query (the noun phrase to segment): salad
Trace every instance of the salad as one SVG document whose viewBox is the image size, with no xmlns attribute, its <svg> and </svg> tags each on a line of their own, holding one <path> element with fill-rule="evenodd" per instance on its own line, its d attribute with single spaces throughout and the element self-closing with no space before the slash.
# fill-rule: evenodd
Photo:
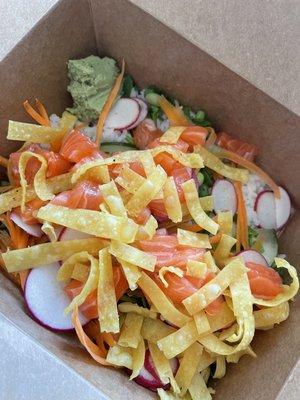
<svg viewBox="0 0 300 400">
<path fill-rule="evenodd" d="M 1 266 L 21 287 L 28 312 L 40 325 L 57 332 L 75 331 L 79 340 L 93 359 L 103 366 L 123 368 L 131 380 L 157 393 L 160 399 L 211 399 L 213 379 L 223 379 L 228 363 L 237 363 L 243 355 L 257 357 L 251 346 L 256 330 L 272 329 L 289 317 L 289 302 L 298 293 L 299 283 L 296 270 L 278 251 L 278 238 L 293 212 L 288 193 L 254 162 L 259 148 L 223 132 L 216 133 L 202 110 L 195 112 L 153 86 L 140 91 L 130 76 L 124 76 L 124 61 L 120 71 L 113 59 L 91 56 L 86 59 L 69 61 L 70 92 L 75 103 L 60 116 L 48 114 L 43 104 L 37 99 L 35 108 L 26 100 L 23 106 L 35 123 L 9 121 L 7 139 L 24 142 L 8 159 L 1 157 L 0 164 L 7 169 L 7 181 L 1 184 L 0 202 L 1 228 L 0 234 Z"/>
</svg>

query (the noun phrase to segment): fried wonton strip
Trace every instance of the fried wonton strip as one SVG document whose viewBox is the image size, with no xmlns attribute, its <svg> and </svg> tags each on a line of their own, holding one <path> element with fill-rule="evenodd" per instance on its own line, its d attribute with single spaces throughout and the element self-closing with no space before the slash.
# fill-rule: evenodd
<svg viewBox="0 0 300 400">
<path fill-rule="evenodd" d="M 155 282 L 146 274 L 142 271 L 142 275 L 138 282 L 139 287 L 141 288 L 144 293 L 150 300 L 154 305 L 159 312 L 166 320 L 175 325 L 180 327 L 186 324 L 190 318 L 186 315 L 180 312 L 170 301 Z"/>
<path fill-rule="evenodd" d="M 186 128 L 187 127 L 175 126 L 170 128 L 160 137 L 160 142 L 164 143 L 173 144 L 177 143 L 182 133 Z"/>
<path fill-rule="evenodd" d="M 132 349 L 123 347 L 118 345 L 113 345 L 115 346 L 110 347 L 107 354 L 106 360 L 108 363 L 116 366 L 125 367 L 131 370 L 132 368 L 133 360 L 132 353 Z"/>
<path fill-rule="evenodd" d="M 41 229 L 49 238 L 51 242 L 56 242 L 58 239 L 57 231 L 55 229 L 52 224 L 46 221 L 45 221 L 42 226 Z"/>
<path fill-rule="evenodd" d="M 215 273 L 219 272 L 219 269 L 215 263 L 215 261 L 213 257 L 212 256 L 210 251 L 207 251 L 204 255 L 204 260 L 207 266 L 211 271 Z"/>
<path fill-rule="evenodd" d="M 121 259 L 118 259 L 118 262 L 121 264 L 122 268 L 130 289 L 133 291 L 133 290 L 137 289 L 137 282 L 139 279 L 141 275 L 141 273 L 137 266 L 130 263 Z"/>
<path fill-rule="evenodd" d="M 169 219 L 175 223 L 181 222 L 182 220 L 182 210 L 179 198 L 177 189 L 173 177 L 169 177 L 166 182 L 163 188 L 164 203 Z"/>
<path fill-rule="evenodd" d="M 211 153 L 203 147 L 199 146 L 195 146 L 195 150 L 200 154 L 204 161 L 204 165 L 221 175 L 227 178 L 244 183 L 248 181 L 249 172 L 245 169 L 238 168 L 232 167 L 223 163 L 218 157 Z"/>
<path fill-rule="evenodd" d="M 75 308 L 72 315 L 72 322 L 79 340 L 81 343 L 83 345 L 94 360 L 103 365 L 111 365 L 111 363 L 104 359 L 105 355 L 104 354 L 99 347 L 95 344 L 93 342 L 86 334 L 83 329 L 79 319 L 78 312 L 78 308 Z"/>
<path fill-rule="evenodd" d="M 144 318 L 144 320 L 141 332 L 143 338 L 151 342 L 155 343 L 162 338 L 167 336 L 176 331 L 176 329 L 166 324 L 162 321 L 158 319 Z"/>
<path fill-rule="evenodd" d="M 156 167 L 153 157 L 150 150 L 146 150 L 142 152 L 141 153 L 140 159 L 144 169 L 147 177 L 149 177 L 154 171 Z"/>
<path fill-rule="evenodd" d="M 149 271 L 153 271 L 156 263 L 156 257 L 142 251 L 132 246 L 121 243 L 116 241 L 112 241 L 108 251 L 114 256 L 119 259 L 140 267 Z"/>
<path fill-rule="evenodd" d="M 151 150 L 153 156 L 157 156 L 155 155 L 162 153 L 160 152 L 165 152 L 171 155 L 173 158 L 184 166 L 192 168 L 203 168 L 204 164 L 203 163 L 203 159 L 199 154 L 193 153 L 184 153 L 178 150 L 171 146 L 165 145 L 161 146 L 159 146 Z"/>
<path fill-rule="evenodd" d="M 213 201 L 213 197 L 211 196 L 206 196 L 199 198 L 199 200 L 200 204 L 204 211 L 212 211 L 214 206 Z"/>
<path fill-rule="evenodd" d="M 156 219 L 151 215 L 148 219 L 146 223 L 143 225 L 139 226 L 138 232 L 136 236 L 136 240 L 143 240 L 152 239 L 155 234 L 156 230 L 158 227 L 158 223 Z"/>
<path fill-rule="evenodd" d="M 157 345 L 151 342 L 148 343 L 148 344 L 150 352 L 155 368 L 160 379 L 164 384 L 166 384 L 170 382 L 174 392 L 179 393 L 180 391 L 178 386 L 174 378 L 174 377 L 171 366 L 169 361 L 160 350 Z"/>
<path fill-rule="evenodd" d="M 143 339 L 140 335 L 140 339 L 138 345 L 136 349 L 132 349 L 132 374 L 131 374 L 129 379 L 131 380 L 138 376 L 140 372 L 143 367 L 145 358 L 145 353 L 146 349 L 145 348 L 145 344 Z"/>
<path fill-rule="evenodd" d="M 217 233 L 219 226 L 216 222 L 211 219 L 203 210 L 198 199 L 198 193 L 193 179 L 182 183 L 182 187 L 186 201 L 187 206 L 190 213 L 195 222 L 201 227 L 209 232 L 214 235 Z"/>
<path fill-rule="evenodd" d="M 181 390 L 181 394 L 185 394 L 187 390 L 190 385 L 195 374 L 198 373 L 198 368 L 199 360 L 201 356 L 203 351 L 203 347 L 198 343 L 196 342 L 190 346 L 184 353 L 182 359 L 181 359 L 179 368 L 175 376 L 176 381 L 178 385 Z"/>
<path fill-rule="evenodd" d="M 233 213 L 230 211 L 225 211 L 223 212 L 218 212 L 217 215 L 217 221 L 220 227 L 219 231 L 224 234 L 232 236 L 233 222 Z"/>
<path fill-rule="evenodd" d="M 124 189 L 128 192 L 132 194 L 134 194 L 145 181 L 146 179 L 132 170 L 128 167 L 124 166 L 121 171 L 120 176 L 118 176 L 115 180 L 116 184 L 117 183 Z"/>
<path fill-rule="evenodd" d="M 150 309 L 150 310 L 146 308 L 139 306 L 136 304 L 128 302 L 124 302 L 117 305 L 120 312 L 125 313 L 133 313 L 143 316 L 141 317 L 156 319 L 157 317 L 157 313 L 154 311 Z"/>
<path fill-rule="evenodd" d="M 99 251 L 99 274 L 97 295 L 97 299 L 99 315 L 99 321 L 101 332 L 105 332 L 116 333 L 120 331 L 119 323 L 119 319 L 116 296 L 115 290 L 111 256 L 109 253 L 107 247 Z"/>
<path fill-rule="evenodd" d="M 211 395 L 201 374 L 195 374 L 191 384 L 188 389 L 191 396 L 192 400 L 210 400 L 212 399 Z"/>
<path fill-rule="evenodd" d="M 190 296 L 183 300 L 183 303 L 189 313 L 193 315 L 205 308 L 209 304 L 222 294 L 225 289 L 236 279 L 243 274 L 246 270 L 243 262 L 238 259 L 234 259 L 224 267 L 224 269 L 219 272 L 216 277 L 206 284 L 196 292 Z"/>
<path fill-rule="evenodd" d="M 242 350 L 234 354 L 233 354 L 226 356 L 226 361 L 229 363 L 238 363 L 240 359 L 243 355 L 248 355 L 254 358 L 258 357 L 257 356 L 253 350 L 252 350 L 251 346 L 249 346 L 244 350 Z"/>
<path fill-rule="evenodd" d="M 86 265 L 81 263 L 75 263 L 72 274 L 71 278 L 77 280 L 81 282 L 85 282 L 87 279 L 89 275 L 89 266 Z"/>
<path fill-rule="evenodd" d="M 47 163 L 46 159 L 42 156 L 38 154 L 28 151 L 26 151 L 21 154 L 19 161 L 20 183 L 22 190 L 22 197 L 21 208 L 24 210 L 26 199 L 27 182 L 25 176 L 26 167 L 29 160 L 33 157 L 38 159 L 41 164 L 39 169 L 35 175 L 34 180 L 34 189 L 36 193 L 37 197 L 44 201 L 50 200 L 55 196 L 50 190 L 47 185 L 46 174 L 47 167 Z"/>
<path fill-rule="evenodd" d="M 140 315 L 133 313 L 127 313 L 124 323 L 123 323 L 120 335 L 118 342 L 119 345 L 124 347 L 137 348 L 140 340 L 140 333 L 143 322 L 143 317 Z"/>
<path fill-rule="evenodd" d="M 288 302 L 285 302 L 277 306 L 269 308 L 266 308 L 256 311 L 253 313 L 255 321 L 255 328 L 258 329 L 267 327 L 274 324 L 278 324 L 287 319 L 289 315 L 289 306 Z"/>
<path fill-rule="evenodd" d="M 167 176 L 163 168 L 158 165 L 153 172 L 133 195 L 126 205 L 127 210 L 129 214 L 133 216 L 137 216 L 156 196 L 163 187 L 166 181 Z"/>
<path fill-rule="evenodd" d="M 99 273 L 98 263 L 96 259 L 92 256 L 88 255 L 88 256 L 91 266 L 88 278 L 83 287 L 80 293 L 75 297 L 73 299 L 69 305 L 64 311 L 66 314 L 78 307 L 85 301 L 87 297 L 91 292 L 97 288 Z M 102 309 L 101 312 L 102 314 Z"/>
<path fill-rule="evenodd" d="M 0 214 L 4 213 L 11 210 L 13 208 L 20 206 L 22 202 L 22 187 L 16 188 L 1 194 L 0 197 Z M 47 186 L 52 193 L 58 193 L 63 191 L 68 190 L 73 186 L 71 183 L 71 172 L 66 174 L 60 175 L 47 180 Z M 26 197 L 25 201 L 27 202 L 32 200 L 36 198 L 37 196 L 33 187 L 29 185 L 26 189 Z"/>
<path fill-rule="evenodd" d="M 212 247 L 209 241 L 209 236 L 206 234 L 204 234 L 193 232 L 188 231 L 178 228 L 177 232 L 177 236 L 178 242 L 181 245 L 185 245 L 191 247 L 210 249 Z"/>
<path fill-rule="evenodd" d="M 204 279 L 206 275 L 207 271 L 207 267 L 206 263 L 198 261 L 192 260 L 188 260 L 186 266 L 186 275 L 194 277 L 201 279 Z"/>
<path fill-rule="evenodd" d="M 230 253 L 231 249 L 235 244 L 237 240 L 234 238 L 228 235 L 224 234 L 222 234 L 221 238 L 214 252 L 214 258 L 218 265 L 223 267 L 228 260 Z"/>
<path fill-rule="evenodd" d="M 65 259 L 78 252 L 85 251 L 91 254 L 98 254 L 99 249 L 107 246 L 107 242 L 97 238 L 89 238 L 87 239 L 65 241 L 61 241 L 53 243 L 46 243 L 18 250 L 12 250 L 2 254 L 8 272 L 16 272 L 52 263 Z"/>
<path fill-rule="evenodd" d="M 171 266 L 167 267 L 167 266 L 165 267 L 161 267 L 159 271 L 159 277 L 165 287 L 168 287 L 169 285 L 165 278 L 164 277 L 165 273 L 172 273 L 182 278 L 184 274 L 183 270 L 179 268 Z"/>
<path fill-rule="evenodd" d="M 133 242 L 138 229 L 138 226 L 132 219 L 115 216 L 104 212 L 81 209 L 70 209 L 66 207 L 58 206 L 51 204 L 49 204 L 39 209 L 38 214 L 38 218 L 65 226 L 72 229 L 94 235 L 95 236 L 111 239 L 120 240 L 129 243 Z"/>
<path fill-rule="evenodd" d="M 90 263 L 94 262 L 95 259 L 86 251 L 81 251 L 83 252 L 78 252 L 73 254 L 65 260 L 63 264 L 61 266 L 58 271 L 57 278 L 58 281 L 68 281 L 72 276 L 73 271 L 76 263 L 83 263 L 87 262 Z"/>
<path fill-rule="evenodd" d="M 100 186 L 101 193 L 103 194 L 104 199 L 110 210 L 111 214 L 117 216 L 127 218 L 127 213 L 121 197 L 116 185 L 114 181 L 110 181 L 109 183 L 104 184 Z"/>
<path fill-rule="evenodd" d="M 228 306 L 226 302 L 225 302 L 220 305 L 220 309 L 218 313 L 215 315 L 210 315 L 208 314 L 206 315 L 210 326 L 210 331 L 213 332 L 217 331 L 224 328 L 226 326 L 235 322 L 236 318 L 232 311 Z"/>
<path fill-rule="evenodd" d="M 204 311 L 200 311 L 200 312 L 194 315 L 194 320 L 197 331 L 199 335 L 202 335 L 211 332 L 211 327 L 209 321 L 205 312 Z"/>
<path fill-rule="evenodd" d="M 216 358 L 209 353 L 204 350 L 203 351 L 200 357 L 198 365 L 198 372 L 202 372 L 203 371 L 213 363 L 214 363 Z"/>
<path fill-rule="evenodd" d="M 175 332 L 159 340 L 157 344 L 159 348 L 164 354 L 168 359 L 170 359 L 176 356 L 184 351 L 192 345 L 198 338 L 199 336 L 194 319 Z"/>
<path fill-rule="evenodd" d="M 48 126 L 43 126 L 32 124 L 20 122 L 13 121 L 9 121 L 8 132 L 7 139 L 12 140 L 23 141 L 27 141 L 33 143 L 50 143 L 60 138 L 62 129 L 60 128 L 55 128 Z"/>
<path fill-rule="evenodd" d="M 215 372 L 213 376 L 214 379 L 220 379 L 224 377 L 226 373 L 226 361 L 225 356 L 219 356 L 219 354 L 216 358 L 216 368 Z"/>
<path fill-rule="evenodd" d="M 280 258 L 275 258 L 275 263 L 278 268 L 286 268 L 288 271 L 292 279 L 292 283 L 288 286 L 286 285 L 283 286 L 283 292 L 279 294 L 272 300 L 268 300 L 258 299 L 254 297 L 253 300 L 254 304 L 268 307 L 272 307 L 277 306 L 287 301 L 292 299 L 297 293 L 299 289 L 299 281 L 296 269 L 285 260 Z"/>
</svg>

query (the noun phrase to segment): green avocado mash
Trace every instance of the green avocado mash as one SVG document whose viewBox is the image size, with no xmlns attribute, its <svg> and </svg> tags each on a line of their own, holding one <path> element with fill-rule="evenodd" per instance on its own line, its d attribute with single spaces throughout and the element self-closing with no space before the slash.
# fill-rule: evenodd
<svg viewBox="0 0 300 400">
<path fill-rule="evenodd" d="M 68 60 L 68 74 L 70 79 L 70 83 L 67 90 L 71 93 L 74 103 L 72 108 L 68 108 L 68 111 L 77 116 L 80 121 L 92 121 L 97 119 L 102 109 L 119 72 L 115 60 L 107 57 L 101 58 L 93 55 L 86 58 L 77 60 Z"/>
</svg>

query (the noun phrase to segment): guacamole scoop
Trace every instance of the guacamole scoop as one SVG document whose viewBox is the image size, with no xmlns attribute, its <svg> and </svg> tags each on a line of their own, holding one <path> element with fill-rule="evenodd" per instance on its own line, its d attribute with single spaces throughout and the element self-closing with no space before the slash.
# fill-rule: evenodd
<svg viewBox="0 0 300 400">
<path fill-rule="evenodd" d="M 107 57 L 101 58 L 93 55 L 83 59 L 73 60 L 68 60 L 68 75 L 70 79 L 70 83 L 68 89 L 73 99 L 74 104 L 72 108 L 68 108 L 69 112 L 77 116 L 80 121 L 93 121 L 97 119 L 105 103 L 119 71 L 114 60 Z"/>
</svg>

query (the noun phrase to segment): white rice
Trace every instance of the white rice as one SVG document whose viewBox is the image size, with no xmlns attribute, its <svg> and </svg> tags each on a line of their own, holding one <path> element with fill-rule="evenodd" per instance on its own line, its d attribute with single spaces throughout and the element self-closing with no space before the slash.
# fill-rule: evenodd
<svg viewBox="0 0 300 400">
<path fill-rule="evenodd" d="M 59 126 L 61 118 L 57 115 L 55 114 L 53 114 L 49 116 L 51 127 L 56 128 Z"/>
<path fill-rule="evenodd" d="M 248 220 L 248 224 L 251 226 L 257 226 L 259 225 L 259 221 L 257 217 L 257 215 L 254 209 L 254 206 L 256 198 L 258 194 L 259 193 L 267 188 L 267 187 L 263 181 L 255 174 L 250 173 L 252 174 L 249 174 L 249 179 L 247 183 L 242 187 L 244 199 L 246 207 Z"/>
</svg>

